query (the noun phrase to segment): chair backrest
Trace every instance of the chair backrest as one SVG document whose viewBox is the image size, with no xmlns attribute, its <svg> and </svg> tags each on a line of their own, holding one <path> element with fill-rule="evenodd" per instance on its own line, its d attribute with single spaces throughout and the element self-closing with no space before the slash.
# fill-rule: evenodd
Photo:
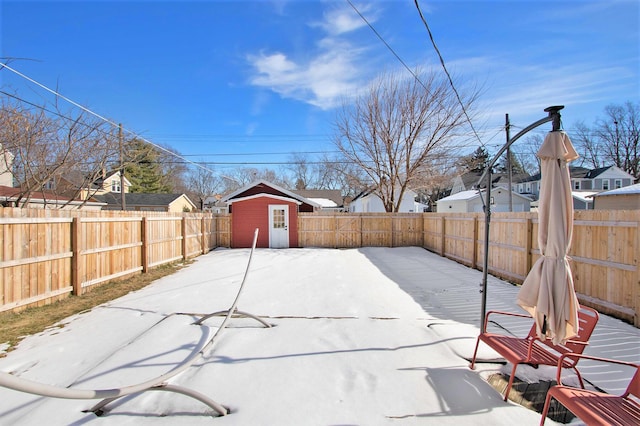
<svg viewBox="0 0 640 426">
<path fill-rule="evenodd" d="M 625 397 L 628 395 L 632 395 L 639 399 L 640 399 L 640 365 L 636 365 L 636 371 L 624 395 Z"/>
<path fill-rule="evenodd" d="M 564 344 L 553 344 L 551 340 L 546 340 L 541 342 L 561 354 L 568 353 L 573 353 L 582 354 L 592 334 L 599 319 L 599 314 L 595 309 L 581 305 L 578 311 L 578 321 L 579 323 L 577 336 L 572 338 Z M 578 362 L 574 359 L 569 362 Z M 573 343 L 575 342 L 582 342 L 580 343 Z M 535 323 L 533 327 L 535 329 Z"/>
</svg>

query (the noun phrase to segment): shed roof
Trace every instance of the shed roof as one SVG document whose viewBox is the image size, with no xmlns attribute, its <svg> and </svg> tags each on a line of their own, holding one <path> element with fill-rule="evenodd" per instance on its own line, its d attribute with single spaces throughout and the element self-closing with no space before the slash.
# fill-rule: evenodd
<svg viewBox="0 0 640 426">
<path fill-rule="evenodd" d="M 622 195 L 640 194 L 640 183 L 632 185 L 612 190 L 608 191 L 601 192 L 593 195 L 594 197 L 597 196 Z"/>
<path fill-rule="evenodd" d="M 304 197 L 289 190 L 283 188 L 277 185 L 267 181 L 263 180 L 257 180 L 231 193 L 226 195 L 222 200 L 228 202 L 232 202 L 231 200 L 235 198 L 244 197 L 251 195 L 255 195 L 255 193 L 243 195 L 243 193 L 247 192 L 253 188 L 261 186 L 267 186 L 287 197 L 289 197 L 301 202 L 318 208 L 321 207 L 318 203 L 310 199 Z"/>
<path fill-rule="evenodd" d="M 572 191 L 572 197 L 580 200 L 584 202 L 593 202 L 592 197 L 598 193 L 597 191 Z"/>
<path fill-rule="evenodd" d="M 302 204 L 302 201 L 296 200 L 289 197 L 285 197 L 266 193 L 261 193 L 259 194 L 255 194 L 244 197 L 240 197 L 229 200 L 228 203 L 231 204 L 252 199 L 260 198 L 265 197 L 282 201 L 294 203 L 298 204 Z"/>
</svg>

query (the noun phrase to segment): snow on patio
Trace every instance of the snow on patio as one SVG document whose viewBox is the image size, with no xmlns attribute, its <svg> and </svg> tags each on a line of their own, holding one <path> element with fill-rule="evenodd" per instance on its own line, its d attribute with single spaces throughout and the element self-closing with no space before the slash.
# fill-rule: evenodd
<svg viewBox="0 0 640 426">
<path fill-rule="evenodd" d="M 98 401 L 43 398 L 0 387 L 0 425 L 85 424 L 351 425 L 476 424 L 509 425 L 538 425 L 540 414 L 506 401 L 484 380 L 489 374 L 502 371 L 503 365 L 483 362 L 475 372 L 468 368 L 479 326 L 481 273 L 419 248 L 367 248 L 344 250 L 316 249 L 256 250 L 246 286 L 237 308 L 264 318 L 274 326 L 266 329 L 250 318 L 234 319 L 203 358 L 170 382 L 203 393 L 232 410 L 228 416 L 211 419 L 212 409 L 193 399 L 168 392 L 147 392 L 108 404 L 105 417 L 83 412 Z M 70 318 L 40 334 L 26 338 L 17 349 L 0 360 L 0 370 L 25 378 L 64 387 L 99 389 L 134 384 L 164 374 L 192 353 L 195 347 L 214 333 L 222 318 L 210 318 L 204 328 L 192 324 L 196 317 L 187 314 L 227 310 L 235 297 L 247 262 L 248 250 L 219 249 L 197 258 L 193 264 L 138 291 Z M 640 331 L 632 326 L 603 315 L 586 353 L 640 362 Z M 519 311 L 515 303 L 516 287 L 490 276 L 487 308 Z M 625 386 L 624 377 L 585 362 L 581 369 L 587 381 L 592 377 L 614 390 Z M 520 379 L 554 378 L 555 370 L 535 369 L 519 367 Z M 492 359 L 497 354 L 481 346 L 481 358 Z M 508 326 L 515 332 L 528 327 L 513 323 Z"/>
</svg>

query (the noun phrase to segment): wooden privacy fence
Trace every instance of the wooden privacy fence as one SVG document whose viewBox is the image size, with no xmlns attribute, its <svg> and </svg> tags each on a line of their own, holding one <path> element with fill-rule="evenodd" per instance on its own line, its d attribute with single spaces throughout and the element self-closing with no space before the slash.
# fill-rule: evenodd
<svg viewBox="0 0 640 426">
<path fill-rule="evenodd" d="M 300 213 L 298 225 L 300 246 L 344 248 L 367 246 L 419 246 L 473 268 L 483 270 L 485 218 L 483 213 L 426 213 L 404 214 Z M 640 270 L 638 266 L 640 253 L 640 211 L 590 211 L 575 211 L 572 245 L 569 252 L 576 290 L 582 303 L 640 326 Z M 537 238 L 538 226 L 537 213 L 493 213 L 490 221 L 488 273 L 518 284 L 522 283 L 531 267 L 540 255 Z"/>
<path fill-rule="evenodd" d="M 231 246 L 231 216 L 198 213 L 116 212 L 92 212 L 31 209 L 0 208 L 0 311 L 49 302 L 72 293 L 79 294 L 92 285 L 141 272 L 162 264 L 197 256 L 213 248 Z M 396 247 L 419 246 L 476 269 L 483 269 L 485 216 L 477 213 L 429 213 L 379 214 L 325 213 L 298 214 L 298 239 L 300 247 L 356 248 L 366 246 Z M 582 303 L 640 326 L 640 272 L 638 267 L 640 252 L 640 211 L 576 211 L 570 257 L 576 290 Z M 537 241 L 538 221 L 536 213 L 493 213 L 491 218 L 488 273 L 521 284 L 532 265 L 540 255 Z"/>
<path fill-rule="evenodd" d="M 2 208 L 0 215 L 0 311 L 48 303 L 72 293 L 79 295 L 93 285 L 143 272 L 160 265 L 186 259 L 205 253 L 218 246 L 230 246 L 230 228 L 228 218 L 195 213 L 115 212 L 92 212 L 34 209 L 22 209 Z"/>
</svg>

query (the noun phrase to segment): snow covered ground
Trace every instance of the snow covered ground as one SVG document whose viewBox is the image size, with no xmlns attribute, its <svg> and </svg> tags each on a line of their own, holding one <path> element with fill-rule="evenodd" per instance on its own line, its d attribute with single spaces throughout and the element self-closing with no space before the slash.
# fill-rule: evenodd
<svg viewBox="0 0 640 426">
<path fill-rule="evenodd" d="M 123 398 L 108 405 L 104 417 L 84 412 L 98 401 L 44 398 L 0 387 L 0 425 L 161 424 L 274 425 L 408 425 L 439 424 L 537 425 L 541 415 L 503 399 L 483 378 L 506 367 L 497 363 L 481 363 L 474 372 L 468 368 L 480 323 L 481 295 L 479 291 L 481 273 L 419 248 L 364 248 L 343 250 L 321 249 L 257 249 L 238 308 L 263 318 L 274 327 L 266 329 L 253 319 L 235 318 L 197 362 L 169 382 L 201 392 L 231 410 L 229 415 L 212 419 L 213 410 L 194 399 L 170 392 L 148 392 Z M 26 338 L 19 347 L 0 360 L 0 370 L 24 378 L 58 386 L 80 389 L 103 389 L 135 384 L 168 372 L 214 334 L 223 318 L 211 318 L 201 326 L 193 325 L 195 314 L 229 309 L 241 282 L 249 250 L 219 249 L 197 258 L 193 264 L 143 289 L 70 318 L 40 334 Z M 640 330 L 603 314 L 586 353 L 640 362 Z M 612 392 L 624 388 L 629 373 L 585 362 L 581 369 L 585 378 Z M 516 287 L 490 276 L 487 308 L 522 312 L 515 304 Z M 554 378 L 555 368 L 534 370 L 526 367 L 519 367 L 519 378 L 533 380 Z M 529 326 L 515 323 L 502 324 L 514 333 L 526 332 Z M 487 361 L 497 355 L 485 347 L 480 354 Z"/>
</svg>

